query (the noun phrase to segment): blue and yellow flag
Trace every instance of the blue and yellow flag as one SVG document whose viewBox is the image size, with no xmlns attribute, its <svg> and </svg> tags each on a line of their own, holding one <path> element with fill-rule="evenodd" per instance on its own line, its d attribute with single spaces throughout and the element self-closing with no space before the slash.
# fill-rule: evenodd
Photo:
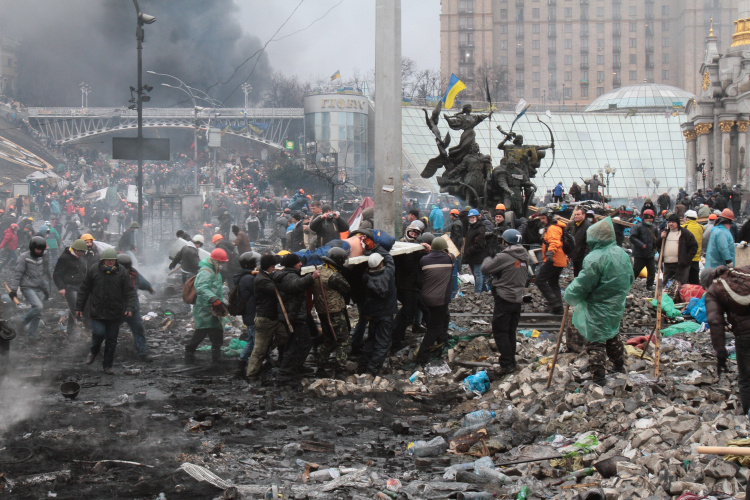
<svg viewBox="0 0 750 500">
<path fill-rule="evenodd" d="M 451 109 L 453 106 L 455 98 L 460 91 L 466 89 L 466 85 L 454 74 L 451 75 L 449 82 L 448 87 L 444 95 L 443 100 L 445 105 L 445 109 Z"/>
<path fill-rule="evenodd" d="M 331 74 L 330 80 L 333 81 L 337 79 L 341 78 L 341 75 L 339 70 L 337 70 L 332 76 Z"/>
</svg>

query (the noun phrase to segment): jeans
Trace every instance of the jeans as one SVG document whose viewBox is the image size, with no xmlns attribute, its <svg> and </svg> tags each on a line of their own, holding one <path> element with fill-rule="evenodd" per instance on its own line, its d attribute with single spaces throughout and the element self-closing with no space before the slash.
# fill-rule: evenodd
<svg viewBox="0 0 750 500">
<path fill-rule="evenodd" d="M 6 248 L 2 249 L 3 259 L 0 265 L 0 269 L 4 268 L 9 262 L 14 265 L 17 261 L 18 255 L 18 250 L 12 250 Z"/>
<path fill-rule="evenodd" d="M 141 315 L 138 309 L 137 309 L 130 318 L 125 318 L 124 322 L 130 326 L 136 350 L 139 356 L 144 356 L 148 354 L 148 348 L 145 336 L 145 329 Z"/>
<path fill-rule="evenodd" d="M 747 414 L 750 409 L 750 338 L 746 335 L 735 335 L 735 342 L 737 358 L 738 374 L 738 384 L 739 394 L 743 409 L 743 413 Z"/>
<path fill-rule="evenodd" d="M 475 280 L 475 284 L 474 291 L 476 293 L 480 293 L 485 290 L 484 283 L 484 276 L 481 271 L 481 264 L 471 264 L 470 267 Z"/>
<path fill-rule="evenodd" d="M 427 324 L 427 330 L 418 350 L 418 353 L 415 361 L 418 363 L 425 363 L 429 355 L 429 350 L 436 341 L 446 341 L 448 336 L 447 332 L 449 316 L 448 311 L 448 304 L 437 306 L 428 306 L 429 316 Z"/>
<path fill-rule="evenodd" d="M 556 267 L 550 258 L 542 266 L 537 275 L 536 280 L 536 284 L 539 290 L 542 294 L 547 302 L 549 307 L 555 308 L 562 307 L 562 301 L 561 292 L 559 284 L 559 280 L 563 267 Z"/>
<path fill-rule="evenodd" d="M 69 308 L 69 311 L 67 323 L 67 335 L 70 336 L 75 334 L 77 325 L 77 320 L 75 314 L 76 303 L 78 291 L 77 289 L 65 288 L 65 299 Z"/>
<path fill-rule="evenodd" d="M 54 270 L 56 264 L 59 256 L 59 249 L 57 248 L 49 248 L 47 249 L 48 259 L 49 270 Z"/>
<path fill-rule="evenodd" d="M 99 353 L 102 342 L 105 342 L 104 352 L 103 367 L 108 368 L 112 367 L 119 333 L 119 327 L 121 322 L 118 320 L 102 320 L 92 319 L 92 341 L 90 349 L 91 354 L 95 356 Z"/>
<path fill-rule="evenodd" d="M 41 318 L 41 313 L 43 309 L 43 293 L 39 290 L 28 288 L 21 288 L 22 293 L 31 307 L 29 311 L 23 316 L 23 323 L 29 325 L 28 338 L 32 340 L 36 338 L 36 335 Z"/>
<path fill-rule="evenodd" d="M 380 371 L 389 351 L 391 344 L 392 318 L 391 316 L 379 318 L 370 318 L 369 323 L 370 332 L 363 349 L 363 353 L 358 360 L 358 372 L 363 373 L 368 373 L 375 375 Z"/>
<path fill-rule="evenodd" d="M 521 313 L 521 303 L 514 303 L 507 301 L 500 297 L 494 296 L 494 307 L 492 325 L 492 330 L 493 336 L 500 354 L 500 364 L 504 367 L 514 367 L 516 363 L 515 359 L 517 342 L 516 335 L 517 328 Z"/>
<path fill-rule="evenodd" d="M 239 359 L 241 361 L 248 361 L 252 352 L 254 348 L 255 344 L 256 329 L 255 324 L 247 326 L 245 331 L 247 339 L 247 342 L 245 347 L 241 353 Z"/>
<path fill-rule="evenodd" d="M 453 268 L 451 277 L 452 287 L 452 291 L 451 298 L 455 298 L 458 293 L 458 277 L 459 271 L 461 267 L 461 258 L 459 255 L 455 260 Z"/>
<path fill-rule="evenodd" d="M 640 273 L 644 267 L 646 267 L 647 273 L 647 287 L 653 287 L 655 278 L 656 266 L 653 257 L 647 258 L 635 257 L 633 267 L 634 276 L 637 278 Z"/>
<path fill-rule="evenodd" d="M 273 347 L 279 347 L 280 350 L 285 344 L 288 336 L 286 328 L 281 321 L 256 316 L 254 328 L 254 346 L 250 355 L 246 375 L 249 377 L 256 375 L 261 369 L 262 363 L 268 352 Z"/>
</svg>

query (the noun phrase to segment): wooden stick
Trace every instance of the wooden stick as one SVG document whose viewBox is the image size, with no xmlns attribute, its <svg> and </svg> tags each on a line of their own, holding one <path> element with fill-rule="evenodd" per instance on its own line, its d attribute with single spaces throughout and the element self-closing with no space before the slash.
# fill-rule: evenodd
<svg viewBox="0 0 750 500">
<path fill-rule="evenodd" d="M 8 282 L 5 282 L 3 283 L 8 293 L 10 294 L 11 290 L 7 283 Z M 12 300 L 14 301 L 15 305 L 19 305 L 20 303 L 19 299 L 16 297 L 15 296 Z"/>
<path fill-rule="evenodd" d="M 546 384 L 546 388 L 550 387 L 554 372 L 557 360 L 563 334 L 565 328 L 568 320 L 570 304 L 566 304 L 558 337 L 552 362 L 552 366 Z"/>
<path fill-rule="evenodd" d="M 181 265 L 176 266 L 171 272 L 168 273 L 168 276 L 170 276 L 176 272 L 181 269 Z"/>
<path fill-rule="evenodd" d="M 655 298 L 657 301 L 657 317 L 655 329 L 651 333 L 647 341 L 644 346 L 640 359 L 643 359 L 654 335 L 658 332 L 660 333 L 661 320 L 662 304 L 661 298 L 662 294 L 660 290 L 661 285 L 660 274 L 663 258 L 664 248 L 666 239 L 662 239 L 659 262 L 656 274 Z M 655 360 L 656 372 L 658 375 L 658 361 Z M 659 341 L 655 340 L 655 348 L 656 346 Z"/>
<path fill-rule="evenodd" d="M 696 449 L 697 453 L 702 454 L 730 455 L 745 456 L 750 456 L 750 447 L 722 447 L 702 446 L 698 446 Z"/>
</svg>

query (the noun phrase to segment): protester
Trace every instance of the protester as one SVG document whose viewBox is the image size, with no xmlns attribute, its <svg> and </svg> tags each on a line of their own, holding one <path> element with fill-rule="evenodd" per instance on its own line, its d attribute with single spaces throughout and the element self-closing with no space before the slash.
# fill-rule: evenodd
<svg viewBox="0 0 750 500">
<path fill-rule="evenodd" d="M 663 277 L 665 284 L 673 278 L 680 283 L 687 283 L 691 262 L 698 248 L 698 244 L 691 232 L 680 226 L 680 220 L 679 216 L 675 214 L 671 214 L 667 219 L 667 230 L 662 232 L 656 245 L 661 245 L 661 240 L 665 240 L 663 260 Z"/>
<path fill-rule="evenodd" d="M 481 271 L 481 265 L 485 257 L 486 241 L 485 233 L 486 229 L 480 218 L 479 210 L 471 209 L 468 213 L 468 221 L 469 225 L 463 243 L 463 248 L 461 252 L 463 262 L 461 263 L 468 265 L 474 277 L 475 282 L 474 287 L 474 294 L 480 294 L 485 290 L 484 277 Z"/>
<path fill-rule="evenodd" d="M 654 211 L 649 209 L 642 212 L 642 222 L 638 224 L 631 230 L 630 239 L 634 259 L 633 262 L 633 271 L 634 277 L 638 277 L 645 266 L 647 272 L 647 276 L 646 289 L 649 291 L 653 290 L 656 268 L 654 258 L 656 251 L 656 246 L 657 236 L 656 229 L 653 225 L 654 217 Z"/>
<path fill-rule="evenodd" d="M 428 218 L 429 224 L 431 228 L 433 234 L 438 235 L 443 234 L 444 219 L 442 211 L 438 205 L 433 204 Z"/>
<path fill-rule="evenodd" d="M 103 371 L 107 374 L 114 374 L 113 365 L 120 325 L 124 319 L 131 317 L 136 310 L 136 293 L 129 276 L 125 269 L 117 263 L 117 252 L 113 249 L 107 249 L 102 252 L 99 265 L 89 268 L 79 291 L 76 302 L 76 316 L 82 319 L 87 303 L 89 307 L 92 327 L 92 340 L 89 353 L 85 363 L 91 365 L 95 360 L 104 341 Z"/>
<path fill-rule="evenodd" d="M 318 246 L 322 246 L 327 244 L 334 239 L 341 239 L 341 233 L 349 231 L 349 226 L 347 222 L 343 220 L 338 212 L 332 211 L 331 205 L 324 205 L 322 208 L 322 215 L 311 221 L 310 228 L 318 237 Z"/>
<path fill-rule="evenodd" d="M 151 284 L 138 270 L 133 267 L 131 258 L 125 254 L 120 254 L 117 258 L 118 264 L 125 269 L 129 277 L 135 292 L 134 312 L 131 316 L 124 318 L 124 320 L 130 327 L 136 351 L 141 362 L 151 362 L 148 346 L 145 336 L 145 329 L 140 311 L 140 300 L 138 294 L 138 290 L 148 291 L 151 295 L 155 294 L 155 290 Z"/>
<path fill-rule="evenodd" d="M 616 245 L 614 228 L 610 218 L 606 218 L 593 225 L 587 232 L 587 243 L 591 250 L 584 260 L 582 270 L 566 289 L 564 298 L 567 303 L 575 307 L 572 320 L 574 326 L 587 341 L 586 350 L 589 356 L 589 370 L 592 374 L 594 383 L 603 386 L 606 382 L 606 356 L 612 361 L 616 372 L 624 372 L 624 349 L 618 335 L 621 319 L 625 311 L 625 300 L 634 280 L 634 276 L 630 271 L 630 260 L 626 252 Z"/>
<path fill-rule="evenodd" d="M 27 313 L 23 316 L 22 323 L 24 327 L 28 327 L 28 337 L 31 342 L 36 342 L 36 336 L 43 308 L 43 300 L 49 299 L 49 286 L 48 277 L 50 276 L 48 258 L 45 254 L 46 244 L 45 239 L 39 236 L 34 236 L 29 243 L 29 251 L 23 253 L 19 256 L 11 282 L 9 295 L 11 299 L 16 298 L 19 288 L 31 307 Z"/>
<path fill-rule="evenodd" d="M 583 260 L 590 250 L 586 242 L 586 232 L 592 224 L 585 216 L 585 211 L 580 208 L 576 208 L 573 213 L 573 224 L 569 225 L 567 229 L 571 232 L 575 242 L 575 247 L 571 258 L 573 266 L 574 277 L 578 276 L 582 268 Z"/>
<path fill-rule="evenodd" d="M 255 342 L 247 366 L 246 377 L 251 378 L 257 376 L 261 370 L 264 359 L 272 347 L 278 347 L 281 351 L 288 338 L 288 332 L 280 306 L 281 297 L 278 292 L 272 276 L 276 268 L 276 258 L 272 255 L 265 254 L 260 259 L 260 271 L 256 276 L 254 282 L 255 316 Z"/>
<path fill-rule="evenodd" d="M 66 247 L 59 258 L 53 272 L 53 280 L 61 296 L 66 300 L 69 310 L 66 332 L 69 337 L 76 335 L 76 326 L 77 322 L 75 312 L 77 297 L 78 293 L 87 273 L 87 267 L 84 257 L 87 250 L 86 242 L 79 239 L 74 241 L 70 247 Z"/>
<path fill-rule="evenodd" d="M 18 224 L 12 223 L 4 232 L 2 241 L 0 243 L 0 250 L 2 253 L 3 258 L 0 264 L 0 270 L 5 267 L 8 263 L 15 263 L 18 256 L 18 238 L 17 234 L 18 230 Z"/>
<path fill-rule="evenodd" d="M 320 270 L 320 275 L 315 281 L 313 288 L 314 305 L 321 322 L 321 328 L 323 336 L 322 344 L 318 346 L 317 357 L 317 376 L 344 379 L 346 374 L 346 365 L 351 344 L 349 321 L 346 306 L 351 290 L 350 284 L 341 272 L 347 259 L 347 252 L 343 248 L 333 247 L 328 252 L 326 256 L 321 257 L 324 263 Z M 333 373 L 329 371 L 330 354 L 334 354 Z"/>
<path fill-rule="evenodd" d="M 548 306 L 553 314 L 562 314 L 563 310 L 561 293 L 559 281 L 562 270 L 567 266 L 567 257 L 564 252 L 562 243 L 563 233 L 566 227 L 564 223 L 551 216 L 549 209 L 542 209 L 538 211 L 541 222 L 544 227 L 544 233 L 542 251 L 544 262 L 536 277 L 536 285 L 544 297 Z"/>
<path fill-rule="evenodd" d="M 256 312 L 255 289 L 255 271 L 260 255 L 254 252 L 246 252 L 239 256 L 241 271 L 233 276 L 233 284 L 237 289 L 242 307 L 241 315 L 245 330 L 246 345 L 240 354 L 237 375 L 241 377 L 246 375 L 249 360 L 254 348 L 256 331 L 255 322 Z"/>
<path fill-rule="evenodd" d="M 231 229 L 235 237 L 234 244 L 236 248 L 236 252 L 240 255 L 252 250 L 249 239 L 245 231 L 240 230 L 239 226 L 233 225 Z"/>
<path fill-rule="evenodd" d="M 364 275 L 365 296 L 362 307 L 362 317 L 369 322 L 369 335 L 364 345 L 362 354 L 358 360 L 358 373 L 368 373 L 375 376 L 379 373 L 386 358 L 391 344 L 391 329 L 396 306 L 395 268 L 392 256 L 377 244 L 368 258 L 368 270 Z"/>
<path fill-rule="evenodd" d="M 706 257 L 705 268 L 711 269 L 716 268 L 722 265 L 730 266 L 734 266 L 735 254 L 734 239 L 730 231 L 730 227 L 734 219 L 734 214 L 728 209 L 724 209 L 716 221 L 716 225 L 711 232 L 706 252 Z"/>
<path fill-rule="evenodd" d="M 448 339 L 449 313 L 448 309 L 451 299 L 452 286 L 451 277 L 455 258 L 448 251 L 447 242 L 441 237 L 436 237 L 429 247 L 430 251 L 420 259 L 419 266 L 423 277 L 423 281 L 420 294 L 420 299 L 429 312 L 425 334 L 416 354 L 415 362 L 423 364 L 428 361 L 429 351 L 435 342 L 445 343 Z"/>
<path fill-rule="evenodd" d="M 698 216 L 697 212 L 693 210 L 687 210 L 685 214 L 686 220 L 685 224 L 682 227 L 689 231 L 693 236 L 697 243 L 697 248 L 690 264 L 690 267 L 687 284 L 700 285 L 700 263 L 702 252 L 703 228 L 696 220 Z"/>
<path fill-rule="evenodd" d="M 175 269 L 179 264 L 183 284 L 198 272 L 200 260 L 199 249 L 203 246 L 204 238 L 202 235 L 195 235 L 192 240 L 180 248 L 170 263 L 169 268 L 171 270 Z"/>
<path fill-rule="evenodd" d="M 450 220 L 448 224 L 445 228 L 445 234 L 449 235 L 450 240 L 455 246 L 459 250 L 463 247 L 463 224 L 459 218 L 459 213 L 458 209 L 451 209 L 449 214 Z M 451 298 L 455 298 L 458 293 L 458 275 L 462 265 L 462 257 L 460 253 L 455 256 L 454 266 L 452 274 L 452 291 Z"/>
</svg>

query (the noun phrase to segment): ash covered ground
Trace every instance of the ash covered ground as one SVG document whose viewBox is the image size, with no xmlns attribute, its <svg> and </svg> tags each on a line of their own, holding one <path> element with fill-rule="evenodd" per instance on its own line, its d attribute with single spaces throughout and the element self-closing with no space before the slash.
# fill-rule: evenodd
<svg viewBox="0 0 750 500">
<path fill-rule="evenodd" d="M 633 349 L 626 357 L 626 374 L 609 373 L 606 387 L 592 384 L 586 354 L 561 351 L 551 388 L 544 388 L 562 317 L 547 314 L 536 287 L 530 286 L 519 332 L 518 360 L 519 370 L 492 382 L 484 394 L 465 390 L 463 379 L 498 362 L 491 334 L 492 296 L 475 296 L 466 285 L 451 305 L 451 339 L 426 367 L 413 365 L 409 357 L 422 336 L 407 331 L 410 347 L 392 354 L 382 376 L 351 375 L 346 381 L 308 378 L 296 389 L 275 388 L 262 378 L 249 383 L 234 377 L 237 353 L 227 353 L 218 368 L 210 364 L 210 352 L 199 352 L 197 366 L 183 365 L 184 345 L 193 328 L 189 308 L 177 294 L 165 295 L 163 283 L 155 296 L 141 295 L 141 314 L 145 316 L 152 363 L 139 362 L 128 326 L 121 327 L 114 376 L 103 374 L 99 363 L 85 365 L 88 335 L 67 338 L 60 321 L 66 305 L 58 299 L 46 302 L 40 342 L 29 344 L 22 333 L 12 342 L 10 365 L 0 385 L 0 495 L 4 498 L 157 498 L 161 492 L 167 498 L 271 498 L 276 494 L 289 498 L 516 498 L 528 490 L 528 498 L 676 498 L 685 493 L 705 495 L 715 491 L 744 498 L 747 470 L 719 457 L 695 453 L 695 445 L 724 445 L 730 440 L 748 437 L 748 417 L 741 414 L 736 388 L 736 365 L 730 360 L 730 376 L 718 379 L 708 333 L 679 334 L 662 340 L 661 377 L 653 379 L 652 348 L 643 361 Z M 642 279 L 635 282 L 621 326 L 622 340 L 652 331 L 655 315 Z M 495 412 L 495 417 L 475 427 L 463 427 L 464 414 L 483 409 Z M 61 395 L 60 384 L 70 379 L 80 383 L 80 394 L 70 401 Z M 225 346 L 241 332 L 238 318 L 226 332 Z M 7 319 L 25 311 L 5 304 Z M 567 270 L 560 285 L 569 283 L 573 273 Z"/>
</svg>

